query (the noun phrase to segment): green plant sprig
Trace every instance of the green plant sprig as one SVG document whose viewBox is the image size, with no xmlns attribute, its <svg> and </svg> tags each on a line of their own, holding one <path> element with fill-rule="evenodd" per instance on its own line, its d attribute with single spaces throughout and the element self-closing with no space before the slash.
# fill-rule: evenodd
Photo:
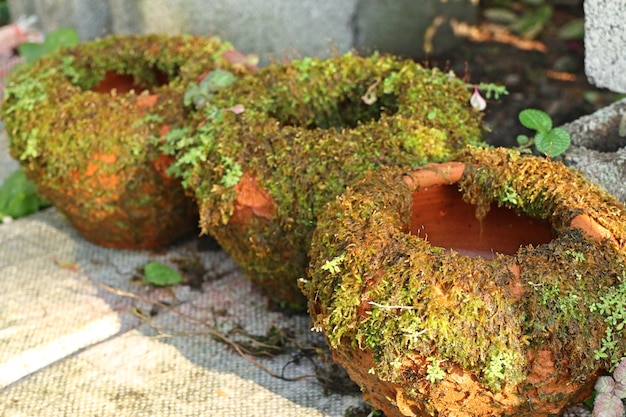
<svg viewBox="0 0 626 417">
<path fill-rule="evenodd" d="M 541 110 L 535 109 L 524 109 L 519 114 L 519 119 L 521 124 L 527 128 L 536 131 L 535 135 L 531 137 L 524 135 L 518 135 L 517 140 L 520 151 L 528 150 L 534 145 L 536 150 L 550 158 L 555 157 L 565 152 L 571 146 L 571 136 L 566 130 L 558 127 L 554 128 L 552 119 L 548 114 Z"/>
<path fill-rule="evenodd" d="M 478 90 L 484 93 L 486 99 L 491 99 L 492 97 L 497 100 L 503 95 L 508 95 L 509 93 L 505 86 L 491 83 L 482 83 L 482 82 L 475 86 Z M 470 87 L 474 87 L 473 85 Z"/>
</svg>

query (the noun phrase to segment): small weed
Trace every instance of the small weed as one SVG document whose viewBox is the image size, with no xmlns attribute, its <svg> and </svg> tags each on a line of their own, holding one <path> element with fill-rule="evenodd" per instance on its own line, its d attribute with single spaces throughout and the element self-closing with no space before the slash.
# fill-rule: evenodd
<svg viewBox="0 0 626 417">
<path fill-rule="evenodd" d="M 190 83 L 187 90 L 184 95 L 183 102 L 185 106 L 189 106 L 193 104 L 196 108 L 200 108 L 204 107 L 215 93 L 221 89 L 229 86 L 235 82 L 237 78 L 234 74 L 225 70 L 217 69 L 212 71 L 198 83 Z"/>
<path fill-rule="evenodd" d="M 565 253 L 570 256 L 577 262 L 582 262 L 586 261 L 586 259 L 584 255 L 584 253 L 577 251 L 567 249 L 566 251 L 565 249 Z"/>
<path fill-rule="evenodd" d="M 321 269 L 330 272 L 331 274 L 335 274 L 339 272 L 340 271 L 340 267 L 339 266 L 345 259 L 345 253 L 343 254 L 325 262 L 324 265 L 322 265 Z"/>
<path fill-rule="evenodd" d="M 156 261 L 151 261 L 146 264 L 144 268 L 144 277 L 143 282 L 146 284 L 150 284 L 156 286 L 171 286 L 182 282 L 183 278 L 181 274 L 177 271 L 168 266 Z"/>
<path fill-rule="evenodd" d="M 31 65 L 34 61 L 63 47 L 69 47 L 77 45 L 79 42 L 79 38 L 77 33 L 74 29 L 68 28 L 62 28 L 51 32 L 47 35 L 43 43 L 27 42 L 21 43 L 18 47 L 18 52 L 24 59 L 26 65 Z"/>
<path fill-rule="evenodd" d="M 468 87 L 473 87 L 474 91 L 470 99 L 470 104 L 473 108 L 477 110 L 482 111 L 486 109 L 487 103 L 485 99 L 481 96 L 480 92 L 483 91 L 487 99 L 491 99 L 492 97 L 497 100 L 502 95 L 508 95 L 509 93 L 505 86 L 502 86 L 490 83 L 481 83 L 477 85 L 468 85 Z"/>
<path fill-rule="evenodd" d="M 535 109 L 525 109 L 519 113 L 519 119 L 522 125 L 536 132 L 533 138 L 525 135 L 518 135 L 517 140 L 520 150 L 526 150 L 534 145 L 537 151 L 549 157 L 554 157 L 559 155 L 566 151 L 571 145 L 571 138 L 569 133 L 565 130 L 561 128 L 553 128 L 553 123 L 551 117 L 543 111 Z"/>
<path fill-rule="evenodd" d="M 428 360 L 430 360 L 431 364 L 427 366 L 427 373 L 426 378 L 430 383 L 435 383 L 444 379 L 446 374 L 444 370 L 440 366 L 442 361 L 438 360 L 434 357 L 429 357 Z"/>
<path fill-rule="evenodd" d="M 6 178 L 0 188 L 0 218 L 7 216 L 14 218 L 24 217 L 37 211 L 50 204 L 45 200 L 37 195 L 35 185 L 27 179 L 22 170 L 18 169 Z"/>
<path fill-rule="evenodd" d="M 500 352 L 491 357 L 483 372 L 483 375 L 488 386 L 500 390 L 503 382 L 509 379 L 510 370 L 514 368 L 514 364 L 517 359 L 512 353 Z"/>
<path fill-rule="evenodd" d="M 497 100 L 503 95 L 508 95 L 509 93 L 505 86 L 493 84 L 494 83 L 480 83 L 473 87 L 479 91 L 484 92 L 486 99 L 491 99 L 492 97 Z"/>
<path fill-rule="evenodd" d="M 589 306 L 589 310 L 593 312 L 597 312 L 604 317 L 604 321 L 608 324 L 605 331 L 605 336 L 602 341 L 602 347 L 598 350 L 594 351 L 594 356 L 596 360 L 609 358 L 612 364 L 616 364 L 623 358 L 615 356 L 615 349 L 619 340 L 623 338 L 625 333 L 626 319 L 626 272 L 622 277 L 619 285 L 610 288 L 606 294 L 600 297 L 600 301 Z"/>
<path fill-rule="evenodd" d="M 518 205 L 519 201 L 519 197 L 515 189 L 508 185 L 503 188 L 502 192 L 501 199 L 503 202 L 507 202 L 513 205 Z"/>
</svg>

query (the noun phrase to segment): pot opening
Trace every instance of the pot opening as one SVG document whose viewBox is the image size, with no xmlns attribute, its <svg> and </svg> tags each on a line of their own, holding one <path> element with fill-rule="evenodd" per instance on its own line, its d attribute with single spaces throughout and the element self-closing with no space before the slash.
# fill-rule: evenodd
<svg viewBox="0 0 626 417">
<path fill-rule="evenodd" d="M 105 77 L 94 87 L 90 90 L 102 94 L 108 94 L 115 89 L 118 94 L 125 94 L 133 90 L 138 94 L 146 90 L 150 91 L 151 88 L 167 85 L 169 82 L 169 78 L 166 73 L 155 68 L 151 68 L 148 73 L 149 77 L 138 82 L 134 76 L 130 74 L 120 73 L 113 71 L 106 72 Z"/>
<path fill-rule="evenodd" d="M 440 185 L 421 189 L 412 194 L 413 201 L 410 233 L 428 240 L 432 245 L 454 250 L 466 255 L 491 259 L 497 254 L 514 255 L 520 247 L 531 244 L 536 245 L 548 243 L 556 236 L 549 222 L 528 216 L 520 216 L 513 210 L 493 204 L 485 218 L 481 222 L 476 218 L 474 206 L 463 201 L 462 195 L 454 185 Z"/>
<path fill-rule="evenodd" d="M 367 87 L 363 88 L 356 88 L 351 91 L 339 99 L 335 106 L 327 106 L 328 108 L 319 109 L 314 107 L 305 109 L 303 113 L 307 115 L 294 114 L 289 111 L 283 112 L 270 112 L 271 116 L 279 120 L 282 125 L 308 129 L 310 130 L 319 129 L 330 129 L 355 128 L 360 124 L 364 124 L 378 121 L 384 113 L 390 116 L 395 114 L 398 110 L 398 104 L 395 94 L 386 94 L 382 96 L 378 96 L 371 104 L 366 104 L 367 98 L 364 98 L 364 92 L 367 91 Z M 302 121 L 307 116 L 314 112 L 314 120 L 310 121 Z M 309 106 L 315 106 L 315 100 L 309 100 Z"/>
</svg>

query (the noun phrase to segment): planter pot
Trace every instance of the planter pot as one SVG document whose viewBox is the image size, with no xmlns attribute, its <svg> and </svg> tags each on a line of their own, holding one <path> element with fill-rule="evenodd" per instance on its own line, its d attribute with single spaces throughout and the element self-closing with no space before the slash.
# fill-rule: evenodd
<svg viewBox="0 0 626 417">
<path fill-rule="evenodd" d="M 427 165 L 409 172 L 391 167 L 369 173 L 321 212 L 312 243 L 309 279 L 302 284 L 316 328 L 324 332 L 338 362 L 362 388 L 366 399 L 389 416 L 555 416 L 568 403 L 582 400 L 590 394 L 596 375 L 618 362 L 626 352 L 626 339 L 619 318 L 626 299 L 624 268 L 626 235 L 624 206 L 566 166 L 504 149 L 486 150 L 468 150 L 454 162 Z"/>
<path fill-rule="evenodd" d="M 155 248 L 166 244 L 197 229 L 197 208 L 192 199 L 186 196 L 178 180 L 168 175 L 167 170 L 173 159 L 156 149 L 164 134 L 187 123 L 191 110 L 183 106 L 183 97 L 188 85 L 214 68 L 236 69 L 221 55 L 232 47 L 218 40 L 187 36 L 114 36 L 90 42 L 46 56 L 30 67 L 23 68 L 11 76 L 2 109 L 2 115 L 10 141 L 10 152 L 20 162 L 25 173 L 37 186 L 40 193 L 62 212 L 85 238 L 100 245 L 127 248 Z"/>
<path fill-rule="evenodd" d="M 469 89 L 464 83 L 450 75 L 420 67 L 412 62 L 377 56 L 367 58 L 346 55 L 328 60 L 307 58 L 285 65 L 269 67 L 219 93 L 206 109 L 190 136 L 169 148 L 177 154 L 178 166 L 186 186 L 193 190 L 199 203 L 202 230 L 214 236 L 223 248 L 235 259 L 250 278 L 264 288 L 269 295 L 282 303 L 298 304 L 304 301 L 297 284 L 298 279 L 304 277 L 308 262 L 307 253 L 319 208 L 343 191 L 346 183 L 368 169 L 384 165 L 418 166 L 430 161 L 448 160 L 468 143 L 479 142 L 482 133 L 480 115 L 469 106 Z"/>
</svg>

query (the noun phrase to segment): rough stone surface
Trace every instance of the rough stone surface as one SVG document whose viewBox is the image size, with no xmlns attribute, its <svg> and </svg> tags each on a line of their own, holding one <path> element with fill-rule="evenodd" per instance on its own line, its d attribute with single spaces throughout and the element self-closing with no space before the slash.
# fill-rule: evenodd
<svg viewBox="0 0 626 417">
<path fill-rule="evenodd" d="M 278 59 L 285 58 L 285 55 L 328 56 L 333 43 L 339 51 L 347 51 L 352 45 L 351 20 L 356 0 L 344 0 L 340 2 L 332 0 L 301 0 L 297 1 L 271 0 L 236 0 L 207 2 L 200 0 L 154 0 L 138 2 L 137 11 L 143 22 L 140 31 L 144 33 L 157 32 L 175 33 L 185 31 L 201 35 L 217 35 L 232 42 L 236 47 L 247 53 L 257 53 L 266 61 L 274 57 Z M 113 9 L 115 21 L 119 12 Z"/>
<path fill-rule="evenodd" d="M 5 181 L 3 180 L 20 167 L 18 162 L 9 155 L 8 144 L 7 140 L 0 140 L 0 185 Z M 4 137 L 4 123 L 0 123 L 0 137 Z"/>
<path fill-rule="evenodd" d="M 108 2 L 101 0 L 30 0 L 26 1 L 20 0 L 8 0 L 11 15 L 15 19 L 21 16 L 27 16 L 34 15 L 38 17 L 38 26 L 46 33 L 63 27 L 73 27 L 82 39 L 91 39 L 111 33 L 111 15 Z"/>
<path fill-rule="evenodd" d="M 599 87 L 604 87 L 617 92 L 626 93 L 626 78 L 623 74 L 626 70 L 626 29 L 626 3 L 622 0 L 585 0 L 584 4 L 585 18 L 585 71 L 591 83 Z"/>
<path fill-rule="evenodd" d="M 581 171 L 591 180 L 601 185 L 622 202 L 626 202 L 626 186 L 624 182 L 626 175 L 626 100 L 622 100 L 587 116 L 582 117 L 573 122 L 562 126 L 572 135 L 572 145 L 563 158 L 565 163 Z"/>
<path fill-rule="evenodd" d="M 438 52 L 455 44 L 456 40 L 448 22 L 452 19 L 470 23 L 475 20 L 477 0 L 393 0 L 217 0 L 208 2 L 200 0 L 110 0 L 106 1 L 96 0 L 79 1 L 71 0 L 9 0 L 12 17 L 34 14 L 38 16 L 45 32 L 61 27 L 75 27 L 84 41 L 110 33 L 128 34 L 135 33 L 191 33 L 201 35 L 213 34 L 233 42 L 236 47 L 244 52 L 260 54 L 262 65 L 272 60 L 301 56 L 327 57 L 336 52 L 345 52 L 351 49 L 366 50 L 374 49 L 417 57 Z"/>
</svg>

